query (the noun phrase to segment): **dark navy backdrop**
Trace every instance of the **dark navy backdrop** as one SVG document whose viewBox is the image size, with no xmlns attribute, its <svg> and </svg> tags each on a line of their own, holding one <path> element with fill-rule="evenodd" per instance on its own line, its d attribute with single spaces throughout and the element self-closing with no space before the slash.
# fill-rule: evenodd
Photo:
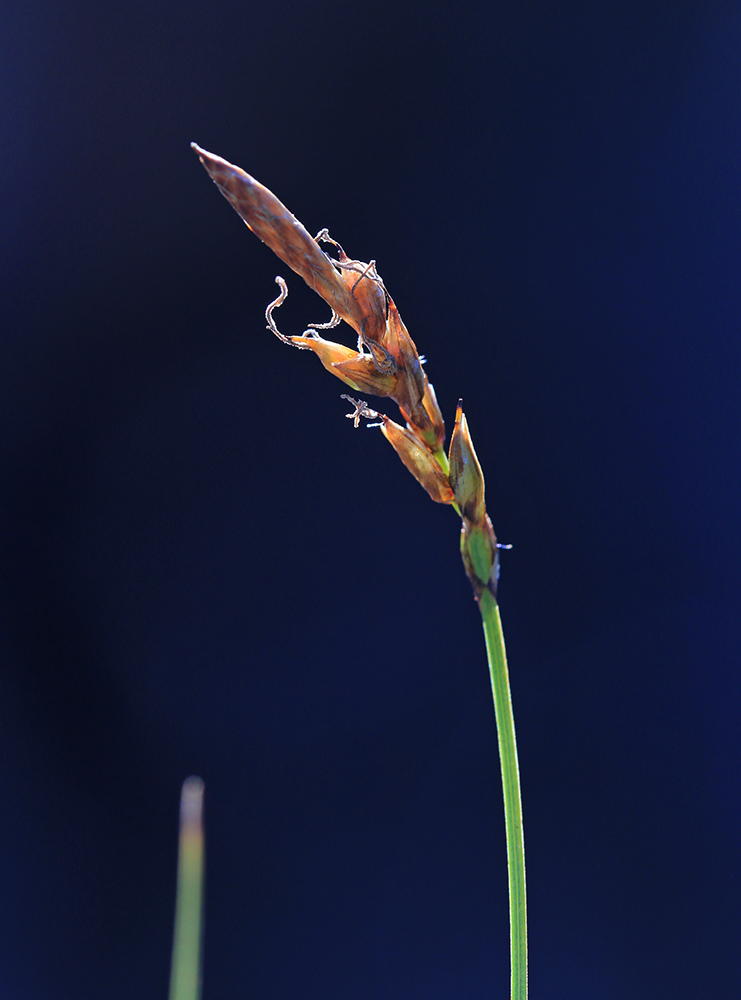
<svg viewBox="0 0 741 1000">
<path fill-rule="evenodd" d="M 0 32 L 2 444 L 0 754 L 3 778 L 0 996 L 20 1000 L 166 996 L 180 782 L 192 772 L 206 780 L 208 871 L 204 998 L 503 998 L 508 978 L 506 871 L 494 723 L 477 612 L 458 557 L 456 516 L 428 500 L 377 432 L 351 428 L 337 382 L 310 356 L 286 349 L 263 328 L 276 272 L 290 278 L 281 326 L 293 334 L 328 312 L 240 223 L 187 147 L 191 139 L 239 164 L 270 186 L 313 232 L 326 225 L 352 256 L 374 259 L 417 344 L 449 423 L 463 395 L 504 554 L 500 590 L 520 743 L 529 870 L 532 997 L 611 1000 L 732 996 L 739 988 L 739 487 L 741 16 L 734 3 L 528 2 L 439 4 L 169 3 L 110 5 L 33 1 L 6 7 Z"/>
</svg>

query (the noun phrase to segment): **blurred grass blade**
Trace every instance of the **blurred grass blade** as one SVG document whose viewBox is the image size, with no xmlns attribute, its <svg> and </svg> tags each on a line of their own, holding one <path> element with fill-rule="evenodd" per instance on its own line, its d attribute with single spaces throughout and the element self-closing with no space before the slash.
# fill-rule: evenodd
<svg viewBox="0 0 741 1000">
<path fill-rule="evenodd" d="M 176 907 L 170 985 L 169 1000 L 201 1000 L 201 963 L 204 861 L 203 806 L 204 783 L 199 777 L 190 777 L 184 782 L 181 795 Z"/>
</svg>

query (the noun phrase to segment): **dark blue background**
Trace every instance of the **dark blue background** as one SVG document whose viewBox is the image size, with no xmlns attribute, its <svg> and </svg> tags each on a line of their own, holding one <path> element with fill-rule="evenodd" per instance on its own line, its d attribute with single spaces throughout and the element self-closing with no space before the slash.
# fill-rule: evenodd
<svg viewBox="0 0 741 1000">
<path fill-rule="evenodd" d="M 312 357 L 285 348 L 263 328 L 278 272 L 292 289 L 279 324 L 293 334 L 328 311 L 242 226 L 187 147 L 191 139 L 239 164 L 270 186 L 313 233 L 326 225 L 352 256 L 374 259 L 421 352 L 450 426 L 460 395 L 488 481 L 488 507 L 505 552 L 500 588 L 520 746 L 528 859 L 532 997 L 611 1000 L 734 996 L 740 985 L 739 427 L 741 211 L 741 17 L 737 3 L 580 2 L 289 4 L 283 2 L 110 4 L 29 2 L 6 7 L 0 32 L 2 583 L 0 996 L 13 999 L 166 996 L 174 892 L 177 804 L 181 780 L 195 772 L 206 780 L 208 871 L 204 997 L 483 999 L 508 995 L 506 858 L 494 723 L 477 611 L 459 561 L 455 514 L 430 502 L 376 431 L 352 430 L 337 382 Z"/>
</svg>

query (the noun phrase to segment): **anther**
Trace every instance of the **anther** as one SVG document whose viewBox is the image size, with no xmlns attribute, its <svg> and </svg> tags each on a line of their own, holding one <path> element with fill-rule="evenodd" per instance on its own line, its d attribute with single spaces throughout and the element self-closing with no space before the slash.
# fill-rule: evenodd
<svg viewBox="0 0 741 1000">
<path fill-rule="evenodd" d="M 354 412 L 345 415 L 346 417 L 353 420 L 354 428 L 358 428 L 361 417 L 367 419 L 375 419 L 383 416 L 368 406 L 366 401 L 362 400 L 357 400 L 346 394 L 342 394 L 341 398 L 346 400 L 355 407 Z"/>
</svg>

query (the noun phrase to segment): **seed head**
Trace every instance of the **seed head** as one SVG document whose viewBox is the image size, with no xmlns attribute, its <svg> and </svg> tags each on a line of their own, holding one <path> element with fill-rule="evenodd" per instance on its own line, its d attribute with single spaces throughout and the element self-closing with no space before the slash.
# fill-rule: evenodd
<svg viewBox="0 0 741 1000">
<path fill-rule="evenodd" d="M 376 269 L 375 261 L 365 262 L 349 257 L 341 246 L 322 229 L 315 239 L 273 193 L 243 170 L 193 144 L 193 148 L 216 185 L 251 230 L 332 307 L 332 320 L 323 324 L 313 324 L 300 336 L 286 336 L 278 330 L 272 315 L 289 294 L 284 278 L 275 278 L 282 291 L 265 313 L 269 329 L 284 342 L 315 353 L 325 368 L 355 390 L 395 401 L 406 423 L 406 428 L 369 407 L 365 401 L 346 396 L 356 409 L 349 415 L 357 428 L 361 418 L 375 421 L 402 461 L 435 502 L 455 505 L 462 517 L 461 549 L 465 567 L 478 598 L 485 587 L 496 593 L 497 543 L 484 503 L 484 479 L 460 402 L 449 450 L 449 472 L 443 449 L 445 424 L 433 388 L 427 379 L 418 351 Z M 357 348 L 324 339 L 318 331 L 336 326 L 343 319 L 357 333 Z M 321 242 L 333 244 L 338 256 L 331 257 L 320 248 Z"/>
</svg>

